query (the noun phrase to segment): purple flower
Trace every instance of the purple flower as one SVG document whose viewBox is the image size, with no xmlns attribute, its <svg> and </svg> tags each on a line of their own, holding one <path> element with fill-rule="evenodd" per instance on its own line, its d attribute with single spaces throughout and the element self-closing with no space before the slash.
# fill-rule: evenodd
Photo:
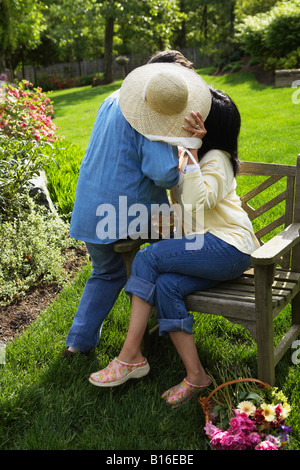
<svg viewBox="0 0 300 470">
<path fill-rule="evenodd" d="M 280 437 L 281 441 L 283 441 L 287 442 L 289 439 L 289 435 L 287 434 L 291 432 L 291 427 L 290 427 L 286 425 L 282 424 L 280 427 Z"/>
</svg>

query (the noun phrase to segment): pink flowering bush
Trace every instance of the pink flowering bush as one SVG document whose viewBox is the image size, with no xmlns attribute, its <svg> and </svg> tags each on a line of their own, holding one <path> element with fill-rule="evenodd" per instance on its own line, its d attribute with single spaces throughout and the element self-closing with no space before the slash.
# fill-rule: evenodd
<svg viewBox="0 0 300 470">
<path fill-rule="evenodd" d="M 290 427 L 286 425 L 286 419 L 290 412 L 290 407 L 287 402 L 286 398 L 281 391 L 277 392 L 277 389 L 270 389 L 266 390 L 260 395 L 256 393 L 251 393 L 246 396 L 246 400 L 240 401 L 235 409 L 233 409 L 234 416 L 230 419 L 228 429 L 223 429 L 220 425 L 216 426 L 211 421 L 205 425 L 204 429 L 211 442 L 212 447 L 216 450 L 279 450 L 289 439 Z M 252 402 L 248 397 L 254 399 Z"/>
<path fill-rule="evenodd" d="M 0 132 L 5 134 L 9 137 L 13 137 L 30 140 L 53 142 L 59 138 L 54 133 L 59 129 L 52 121 L 53 107 L 49 98 L 43 93 L 40 87 L 34 88 L 28 81 L 24 80 L 17 86 L 6 84 L 2 90 L 0 98 Z"/>
<path fill-rule="evenodd" d="M 0 94 L 0 219 L 14 216 L 19 204 L 18 196 L 28 192 L 32 184 L 31 180 L 41 172 L 45 167 L 53 159 L 46 147 L 53 147 L 53 143 L 59 138 L 55 133 L 59 128 L 52 122 L 53 107 L 50 101 L 40 88 L 35 88 L 27 81 L 23 80 L 17 87 L 1 81 Z"/>
</svg>

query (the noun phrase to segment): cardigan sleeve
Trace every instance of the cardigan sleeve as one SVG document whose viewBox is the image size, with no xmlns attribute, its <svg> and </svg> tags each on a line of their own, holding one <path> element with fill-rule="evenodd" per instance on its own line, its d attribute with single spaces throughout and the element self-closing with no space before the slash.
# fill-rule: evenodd
<svg viewBox="0 0 300 470">
<path fill-rule="evenodd" d="M 234 177 L 229 155 L 219 151 L 210 151 L 200 162 L 200 171 L 194 171 L 183 175 L 177 188 L 177 196 L 182 204 L 200 205 L 204 204 L 204 209 L 207 210 L 214 208 L 220 201 L 224 199 L 231 190 Z"/>
</svg>

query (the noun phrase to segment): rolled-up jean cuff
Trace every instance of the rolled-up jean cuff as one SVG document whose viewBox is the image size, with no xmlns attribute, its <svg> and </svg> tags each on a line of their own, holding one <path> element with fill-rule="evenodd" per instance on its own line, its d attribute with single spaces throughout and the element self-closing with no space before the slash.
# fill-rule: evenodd
<svg viewBox="0 0 300 470">
<path fill-rule="evenodd" d="M 172 319 L 158 318 L 157 320 L 159 324 L 159 335 L 161 336 L 165 336 L 170 332 L 174 332 L 183 331 L 189 334 L 193 334 L 193 325 L 194 319 L 193 315 L 189 314 L 187 318 L 181 319 Z"/>
<path fill-rule="evenodd" d="M 135 295 L 148 303 L 153 306 L 154 305 L 155 285 L 150 282 L 135 275 L 131 275 L 126 284 L 125 289 L 125 293 L 130 295 L 131 294 Z"/>
</svg>

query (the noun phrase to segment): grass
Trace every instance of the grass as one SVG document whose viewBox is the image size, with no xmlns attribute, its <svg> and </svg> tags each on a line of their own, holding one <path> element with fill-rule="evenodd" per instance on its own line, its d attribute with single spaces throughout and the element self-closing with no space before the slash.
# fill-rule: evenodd
<svg viewBox="0 0 300 470">
<path fill-rule="evenodd" d="M 6 365 L 0 365 L 0 449 L 5 450 L 143 450 L 166 451 L 209 450 L 203 429 L 204 417 L 196 399 L 177 409 L 171 410 L 159 399 L 162 392 L 182 379 L 185 369 L 169 339 L 155 337 L 147 354 L 151 369 L 150 374 L 141 380 L 129 382 L 119 388 L 102 390 L 90 385 L 87 379 L 90 373 L 101 368 L 119 352 L 125 337 L 130 313 L 129 300 L 122 291 L 104 326 L 99 348 L 88 356 L 80 356 L 72 363 L 61 358 L 65 337 L 71 325 L 86 280 L 91 270 L 90 264 L 80 272 L 74 282 L 66 286 L 55 302 L 42 312 L 38 319 L 11 343 L 6 345 Z M 201 71 L 204 78 L 215 87 L 226 91 L 236 102 L 241 112 L 243 122 L 240 143 L 240 153 L 243 160 L 265 161 L 281 163 L 295 163 L 297 152 L 298 118 L 299 108 L 291 103 L 292 89 L 275 89 L 257 84 L 251 75 L 240 73 L 219 77 L 210 76 L 207 69 Z M 84 153 L 99 105 L 106 96 L 119 86 L 118 82 L 114 85 L 98 88 L 87 87 L 53 93 L 55 120 L 66 139 L 64 152 L 58 152 L 59 168 L 52 167 L 50 177 L 61 201 L 67 188 L 75 190 L 80 161 Z M 196 316 L 194 334 L 201 361 L 209 372 L 219 381 L 221 372 L 231 378 L 256 374 L 256 346 L 247 330 L 222 318 L 202 314 Z M 299 416 L 300 382 L 299 367 L 291 362 L 292 351 L 288 351 L 276 369 L 276 385 L 286 394 L 293 409 L 289 422 L 293 429 L 292 437 L 286 449 L 300 450 Z M 275 342 L 280 339 L 290 322 L 290 308 L 275 319 Z M 62 183 L 67 174 L 72 175 L 69 181 Z M 246 179 L 238 179 L 245 185 L 250 184 Z M 68 206 L 61 211 L 69 212 Z"/>
<path fill-rule="evenodd" d="M 88 86 L 63 90 L 49 93 L 49 97 L 54 103 L 54 121 L 60 128 L 61 135 L 64 135 L 69 142 L 75 143 L 84 151 L 87 145 L 96 116 L 99 107 L 104 99 L 121 86 L 121 80 L 116 80 L 114 84 L 97 87 Z"/>
</svg>

